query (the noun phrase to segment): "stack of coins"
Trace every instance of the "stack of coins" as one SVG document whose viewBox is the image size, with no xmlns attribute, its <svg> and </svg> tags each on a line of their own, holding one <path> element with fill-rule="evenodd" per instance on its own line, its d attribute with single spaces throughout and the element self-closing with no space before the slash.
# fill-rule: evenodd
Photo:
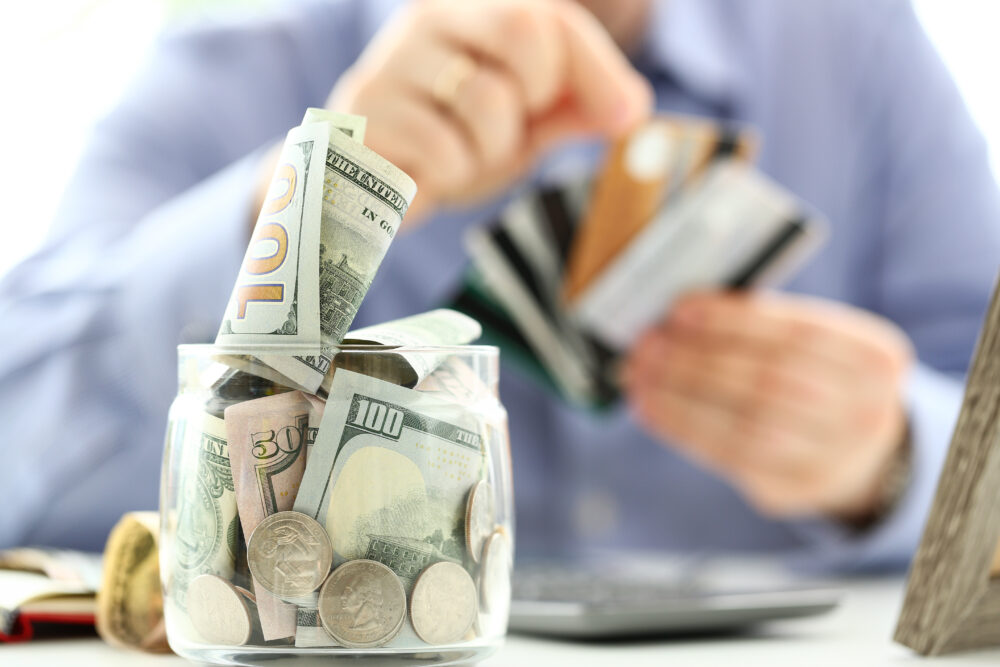
<svg viewBox="0 0 1000 667">
<path fill-rule="evenodd" d="M 292 511 L 277 512 L 263 519 L 250 536 L 246 551 L 247 564 L 256 584 L 279 599 L 305 608 L 314 607 L 320 624 L 330 638 L 329 644 L 358 649 L 384 647 L 398 637 L 408 621 L 416 638 L 429 645 L 439 646 L 469 640 L 483 634 L 489 614 L 505 614 L 510 592 L 511 547 L 506 531 L 496 523 L 493 488 L 483 479 L 470 488 L 465 507 L 465 542 L 468 552 L 464 564 L 444 559 L 425 566 L 410 584 L 384 563 L 368 559 L 347 560 L 331 570 L 335 556 L 329 535 L 321 524 L 305 514 Z M 214 574 L 203 574 L 190 582 L 186 602 L 189 616 L 198 633 L 208 643 L 222 645 L 244 645 L 261 636 L 255 598 L 250 592 Z"/>
</svg>

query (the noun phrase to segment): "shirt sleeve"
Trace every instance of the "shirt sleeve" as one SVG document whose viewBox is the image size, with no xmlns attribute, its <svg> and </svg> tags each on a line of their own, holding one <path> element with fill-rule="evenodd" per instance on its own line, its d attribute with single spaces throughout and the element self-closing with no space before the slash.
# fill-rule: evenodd
<svg viewBox="0 0 1000 667">
<path fill-rule="evenodd" d="M 112 525 L 124 511 L 156 508 L 161 450 L 168 407 L 176 390 L 176 345 L 212 341 L 250 234 L 252 195 L 257 186 L 262 153 L 300 120 L 306 105 L 321 104 L 337 75 L 352 59 L 354 19 L 344 11 L 340 36 L 327 20 L 348 3 L 327 2 L 325 11 L 319 3 L 294 3 L 271 19 L 183 30 L 162 41 L 142 73 L 114 111 L 96 128 L 44 247 L 0 280 L 0 397 L 6 441 L 19 444 L 8 449 L 0 473 L 5 508 L 0 514 L 0 547 L 28 543 L 100 549 Z M 336 45 L 336 55 L 321 50 L 319 44 Z"/>
<path fill-rule="evenodd" d="M 178 343 L 202 341 L 213 333 L 248 237 L 248 207 L 232 202 L 248 202 L 257 164 L 251 155 L 146 216 L 133 231 L 116 241 L 91 243 L 85 237 L 63 243 L 28 260 L 17 269 L 16 281 L 26 288 L 15 292 L 5 289 L 0 306 L 0 337 L 6 342 L 0 362 L 0 404 L 5 405 L 5 434 L 22 445 L 0 470 L 0 488 L 5 489 L 5 511 L 0 514 L 0 546 L 28 543 L 99 549 L 111 525 L 127 509 L 155 509 L 161 439 L 176 374 L 175 348 Z"/>
<path fill-rule="evenodd" d="M 918 545 L 963 395 L 964 378 L 997 271 L 1000 254 L 1000 197 L 989 163 L 987 147 L 950 76 L 925 34 L 909 2 L 898 2 L 887 18 L 881 50 L 872 61 L 872 72 L 862 90 L 862 101 L 871 107 L 866 138 L 871 146 L 881 146 L 873 162 L 871 180 L 883 193 L 881 218 L 884 222 L 878 248 L 872 249 L 881 258 L 871 278 L 876 287 L 875 309 L 901 325 L 915 344 L 919 361 L 908 380 L 905 400 L 910 422 L 912 454 L 911 476 L 907 489 L 893 510 L 878 524 L 860 535 L 828 521 L 804 522 L 801 526 L 811 543 L 801 561 L 811 566 L 840 569 L 881 569 L 902 567 L 908 562 Z"/>
</svg>

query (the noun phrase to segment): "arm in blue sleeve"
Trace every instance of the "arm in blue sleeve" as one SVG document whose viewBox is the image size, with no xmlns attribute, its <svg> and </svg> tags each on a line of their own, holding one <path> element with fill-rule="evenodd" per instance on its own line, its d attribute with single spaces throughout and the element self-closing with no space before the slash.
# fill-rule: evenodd
<svg viewBox="0 0 1000 667">
<path fill-rule="evenodd" d="M 4 489 L 5 511 L 0 514 L 0 546 L 27 543 L 99 549 L 114 521 L 128 509 L 153 509 L 156 504 L 160 447 L 165 416 L 175 385 L 174 348 L 180 341 L 203 340 L 214 330 L 248 235 L 247 208 L 231 202 L 248 202 L 256 163 L 252 158 L 240 162 L 148 215 L 131 233 L 116 242 L 88 247 L 83 239 L 32 258 L 18 268 L 18 282 L 35 280 L 34 290 L 5 291 L 0 301 L 0 337 L 5 341 L 0 362 L 0 404 L 4 405 L 4 430 L 9 442 L 20 443 L 0 470 L 0 488 Z"/>
<path fill-rule="evenodd" d="M 176 388 L 176 344 L 212 340 L 250 233 L 252 194 L 259 180 L 260 150 L 299 122 L 305 106 L 321 103 L 355 47 L 347 36 L 328 29 L 327 15 L 290 12 L 266 21 L 203 28 L 166 39 L 117 109 L 97 128 L 69 188 L 49 239 L 40 251 L 10 272 L 0 283 L 0 423 L 8 446 L 0 472 L 5 511 L 0 512 L 0 547 L 29 543 L 99 549 L 111 526 L 124 511 L 156 507 L 161 447 L 167 409 Z M 319 50 L 319 36 L 338 44 L 339 57 Z M 354 25 L 344 13 L 344 33 Z"/>
<path fill-rule="evenodd" d="M 909 3 L 899 3 L 884 29 L 883 54 L 872 62 L 872 73 L 864 92 L 874 108 L 868 129 L 870 146 L 884 146 L 882 161 L 874 165 L 873 182 L 881 184 L 884 192 L 879 270 L 870 277 L 877 287 L 875 308 L 900 325 L 914 342 L 919 360 L 908 381 L 906 399 L 910 421 L 912 465 L 910 484 L 894 509 L 878 525 L 860 535 L 830 523 L 818 522 L 806 527 L 814 542 L 807 559 L 827 567 L 861 569 L 897 568 L 907 564 L 917 546 L 962 399 L 963 380 L 1000 261 L 1000 195 L 989 165 L 987 148 L 946 69 L 923 32 Z"/>
</svg>

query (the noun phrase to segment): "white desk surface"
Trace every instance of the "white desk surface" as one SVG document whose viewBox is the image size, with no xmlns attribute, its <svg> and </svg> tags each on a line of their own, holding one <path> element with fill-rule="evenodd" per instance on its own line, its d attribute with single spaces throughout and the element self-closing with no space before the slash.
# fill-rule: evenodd
<svg viewBox="0 0 1000 667">
<path fill-rule="evenodd" d="M 600 644 L 585 644 L 511 636 L 501 651 L 483 663 L 483 667 L 561 667 L 622 667 L 696 665 L 723 665 L 727 667 L 829 665 L 841 667 L 864 667 L 871 665 L 921 664 L 930 667 L 944 667 L 948 665 L 1000 665 L 1000 649 L 926 660 L 890 640 L 901 601 L 903 583 L 898 579 L 847 583 L 845 597 L 840 607 L 831 614 L 810 619 L 771 623 L 752 635 L 718 639 Z M 175 656 L 150 655 L 111 648 L 96 639 L 73 639 L 0 646 L 0 667 L 96 666 L 106 667 L 172 667 L 190 664 Z"/>
</svg>

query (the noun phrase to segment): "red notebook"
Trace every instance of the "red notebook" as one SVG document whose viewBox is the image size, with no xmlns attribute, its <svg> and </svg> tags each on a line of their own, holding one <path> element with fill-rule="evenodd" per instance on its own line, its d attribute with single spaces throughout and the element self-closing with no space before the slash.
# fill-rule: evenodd
<svg viewBox="0 0 1000 667">
<path fill-rule="evenodd" d="M 94 627 L 96 615 L 92 612 L 78 613 L 23 612 L 18 613 L 10 627 L 10 635 L 0 631 L 0 643 L 7 642 L 7 643 L 27 641 L 33 638 L 37 630 L 44 629 L 45 635 L 52 635 L 61 634 L 60 628 Z"/>
<path fill-rule="evenodd" d="M 26 641 L 35 636 L 40 629 L 48 636 L 70 633 L 74 634 L 95 623 L 96 592 L 100 579 L 100 557 L 92 554 L 26 548 L 0 552 L 0 642 Z"/>
</svg>

